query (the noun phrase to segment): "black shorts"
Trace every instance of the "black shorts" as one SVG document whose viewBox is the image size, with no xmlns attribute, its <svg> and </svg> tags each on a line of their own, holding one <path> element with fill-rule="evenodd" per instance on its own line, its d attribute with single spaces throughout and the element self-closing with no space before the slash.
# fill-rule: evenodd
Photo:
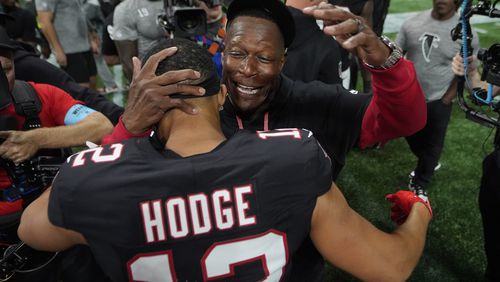
<svg viewBox="0 0 500 282">
<path fill-rule="evenodd" d="M 91 76 L 96 76 L 97 72 L 96 64 L 93 55 L 91 51 L 76 53 L 70 54 L 66 54 L 67 62 L 67 67 L 61 67 L 64 71 L 68 73 L 77 83 L 88 83 Z"/>
</svg>

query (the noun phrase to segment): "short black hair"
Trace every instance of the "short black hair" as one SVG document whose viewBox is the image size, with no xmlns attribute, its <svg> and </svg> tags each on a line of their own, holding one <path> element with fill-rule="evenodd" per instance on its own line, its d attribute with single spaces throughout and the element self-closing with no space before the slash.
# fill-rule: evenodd
<svg viewBox="0 0 500 282">
<path fill-rule="evenodd" d="M 188 84 L 198 85 L 206 89 L 206 93 L 203 97 L 209 96 L 217 94 L 220 89 L 220 81 L 218 77 L 216 68 L 211 55 L 207 50 L 196 43 L 190 40 L 180 38 L 168 39 L 165 38 L 160 40 L 150 47 L 142 59 L 143 64 L 153 55 L 167 48 L 173 47 L 177 47 L 177 52 L 173 55 L 168 57 L 160 62 L 155 72 L 156 75 L 161 75 L 169 71 L 187 69 L 192 69 L 200 73 L 200 79 Z M 174 97 L 185 98 L 195 98 L 200 96 L 180 95 Z"/>
</svg>

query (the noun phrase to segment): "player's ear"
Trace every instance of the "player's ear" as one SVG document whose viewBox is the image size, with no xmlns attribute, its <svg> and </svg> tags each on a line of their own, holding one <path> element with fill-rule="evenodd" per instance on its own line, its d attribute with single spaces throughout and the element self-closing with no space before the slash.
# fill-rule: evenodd
<svg viewBox="0 0 500 282">
<path fill-rule="evenodd" d="M 227 88 L 225 84 L 221 84 L 220 90 L 217 97 L 219 105 L 224 105 L 227 94 Z"/>
</svg>

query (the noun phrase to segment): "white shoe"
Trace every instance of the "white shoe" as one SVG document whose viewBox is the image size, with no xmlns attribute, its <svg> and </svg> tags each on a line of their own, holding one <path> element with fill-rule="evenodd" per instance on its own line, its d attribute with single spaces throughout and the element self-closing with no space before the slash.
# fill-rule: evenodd
<svg viewBox="0 0 500 282">
<path fill-rule="evenodd" d="M 437 162 L 439 163 L 435 166 L 434 171 L 436 171 L 440 169 L 441 167 L 441 163 Z M 413 178 L 415 175 L 415 171 L 411 171 L 409 175 L 409 178 Z"/>
</svg>

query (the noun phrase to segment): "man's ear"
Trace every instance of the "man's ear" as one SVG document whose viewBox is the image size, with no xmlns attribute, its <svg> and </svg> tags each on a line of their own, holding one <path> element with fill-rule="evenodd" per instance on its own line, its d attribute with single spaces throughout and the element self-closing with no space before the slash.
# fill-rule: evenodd
<svg viewBox="0 0 500 282">
<path fill-rule="evenodd" d="M 286 48 L 281 59 L 281 64 L 280 69 L 281 71 L 283 67 L 286 62 L 287 58 L 287 51 Z"/>
<path fill-rule="evenodd" d="M 226 54 L 224 50 L 221 52 L 221 54 L 220 61 L 222 65 L 223 66 L 224 66 L 225 60 L 225 54 Z"/>
<path fill-rule="evenodd" d="M 224 105 L 227 94 L 227 88 L 225 84 L 221 84 L 220 92 L 219 93 L 217 98 L 218 100 L 218 104 L 220 105 Z"/>
</svg>

